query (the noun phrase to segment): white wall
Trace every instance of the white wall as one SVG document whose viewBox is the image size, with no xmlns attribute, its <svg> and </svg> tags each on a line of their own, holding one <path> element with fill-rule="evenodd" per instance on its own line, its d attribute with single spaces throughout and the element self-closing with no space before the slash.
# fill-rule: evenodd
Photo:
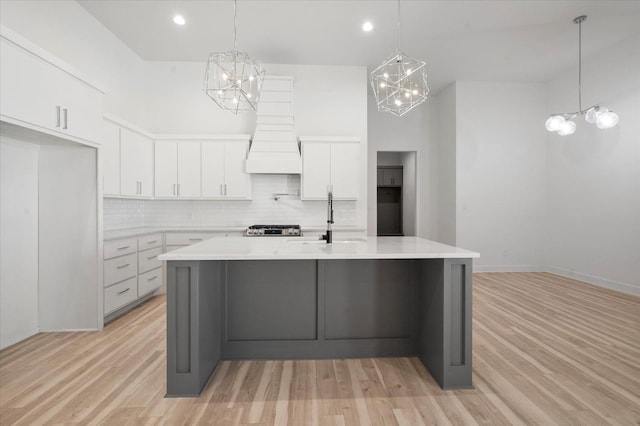
<svg viewBox="0 0 640 426">
<path fill-rule="evenodd" d="M 12 1 L 2 0 L 0 18 L 1 23 L 69 64 L 85 75 L 106 85 L 107 93 L 104 98 L 104 109 L 144 128 L 147 122 L 144 94 L 145 68 L 142 60 L 75 1 Z"/>
<path fill-rule="evenodd" d="M 417 198 L 416 186 L 417 184 L 416 176 L 417 170 L 416 152 L 406 152 L 401 154 L 401 164 L 403 167 L 403 179 L 402 196 L 403 204 L 402 208 L 403 222 L 403 234 L 406 236 L 417 236 L 416 228 Z"/>
<path fill-rule="evenodd" d="M 481 258 L 474 264 L 477 270 L 537 270 L 542 263 L 543 239 L 545 228 L 546 183 L 545 130 L 543 125 L 545 102 L 544 85 L 534 83 L 485 82 L 456 82 L 456 245 L 481 252 Z"/>
<path fill-rule="evenodd" d="M 377 233 L 377 196 L 376 192 L 377 178 L 378 152 L 415 152 L 416 171 L 415 182 L 415 192 L 417 196 L 415 200 L 416 224 L 415 235 L 435 240 L 434 229 L 431 223 L 434 219 L 434 205 L 433 200 L 435 188 L 431 181 L 433 168 L 431 144 L 435 138 L 435 113 L 436 97 L 431 97 L 423 104 L 410 111 L 401 117 L 397 117 L 389 113 L 377 111 L 374 94 L 369 91 L 368 100 L 368 121 L 369 149 L 367 161 L 368 175 L 368 203 L 367 207 L 368 223 L 367 234 L 374 237 Z"/>
<path fill-rule="evenodd" d="M 0 350 L 37 333 L 38 329 L 38 146 L 16 141 L 0 135 Z"/>
<path fill-rule="evenodd" d="M 433 239 L 447 244 L 456 245 L 456 184 L 456 119 L 456 87 L 457 83 L 453 83 L 440 92 L 436 102 L 437 108 L 437 137 L 431 151 L 434 155 L 430 164 L 435 171 L 433 188 L 434 196 L 430 198 L 435 205 L 435 217 L 432 223 L 432 228 L 436 231 Z"/>
<path fill-rule="evenodd" d="M 554 134 L 547 134 L 548 217 L 548 231 L 544 262 L 555 272 L 640 295 L 640 36 L 622 43 L 583 63 L 583 106 L 601 103 L 620 114 L 620 123 L 616 128 L 604 130 L 578 119 L 576 133 L 564 137 Z M 549 113 L 575 110 L 577 99 L 577 70 L 573 69 L 551 81 L 546 87 L 548 102 L 545 111 Z"/>
</svg>

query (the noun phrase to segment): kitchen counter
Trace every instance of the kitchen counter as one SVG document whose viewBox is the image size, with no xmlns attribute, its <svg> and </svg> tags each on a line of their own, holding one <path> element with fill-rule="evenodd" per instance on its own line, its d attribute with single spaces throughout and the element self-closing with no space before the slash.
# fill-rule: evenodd
<svg viewBox="0 0 640 426">
<path fill-rule="evenodd" d="M 211 239 L 161 255 L 167 266 L 167 395 L 179 397 L 199 396 L 220 361 L 224 359 L 300 359 L 417 356 L 443 389 L 472 388 L 472 259 L 479 257 L 479 253 L 415 237 L 335 238 L 331 245 L 309 237 L 243 237 Z"/>
<path fill-rule="evenodd" d="M 380 237 L 341 239 L 337 236 L 332 244 L 328 244 L 315 238 L 299 237 L 248 237 L 220 239 L 211 239 L 161 255 L 159 260 L 259 260 L 300 259 L 410 259 L 475 258 L 479 257 L 479 253 L 416 237 Z"/>
</svg>

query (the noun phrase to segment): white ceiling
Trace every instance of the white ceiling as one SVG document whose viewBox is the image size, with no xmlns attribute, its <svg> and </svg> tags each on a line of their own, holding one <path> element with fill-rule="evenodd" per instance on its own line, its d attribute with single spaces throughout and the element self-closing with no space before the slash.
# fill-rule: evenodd
<svg viewBox="0 0 640 426">
<path fill-rule="evenodd" d="M 401 50 L 409 56 L 426 61 L 430 87 L 434 93 L 455 80 L 545 81 L 577 64 L 578 28 L 572 21 L 577 16 L 585 14 L 589 17 L 583 24 L 583 59 L 640 33 L 640 0 L 608 0 L 564 1 L 521 0 L 471 1 L 449 0 L 433 1 L 401 0 Z M 237 49 L 267 64 L 364 65 L 373 68 L 394 52 L 397 46 L 397 2 L 393 0 L 287 0 L 283 1 L 255 0 L 239 0 L 237 8 Z M 79 0 L 80 4 L 143 59 L 153 61 L 205 61 L 209 53 L 233 49 L 233 1 Z M 187 24 L 180 28 L 172 22 L 173 15 L 178 13 L 185 17 Z M 365 34 L 360 27 L 365 20 L 371 20 L 376 28 Z"/>
</svg>

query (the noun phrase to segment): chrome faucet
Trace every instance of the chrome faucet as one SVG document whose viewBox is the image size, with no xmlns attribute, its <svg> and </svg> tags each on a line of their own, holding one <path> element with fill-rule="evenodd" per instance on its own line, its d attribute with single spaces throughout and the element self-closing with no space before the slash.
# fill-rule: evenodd
<svg viewBox="0 0 640 426">
<path fill-rule="evenodd" d="M 333 217 L 333 195 L 331 191 L 329 191 L 328 194 L 327 222 L 327 230 L 325 235 L 322 235 L 321 240 L 327 241 L 327 245 L 332 243 L 332 231 L 331 227 L 334 222 Z"/>
</svg>

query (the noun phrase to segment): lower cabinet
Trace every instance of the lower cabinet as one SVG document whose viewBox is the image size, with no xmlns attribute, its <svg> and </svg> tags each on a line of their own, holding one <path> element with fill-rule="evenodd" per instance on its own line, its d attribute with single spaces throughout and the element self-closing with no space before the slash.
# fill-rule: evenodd
<svg viewBox="0 0 640 426">
<path fill-rule="evenodd" d="M 162 253 L 162 234 L 152 234 L 133 238 L 113 240 L 104 242 L 104 316 L 106 317 L 147 295 L 157 290 L 162 286 L 163 278 L 162 262 L 157 257 Z"/>
</svg>

